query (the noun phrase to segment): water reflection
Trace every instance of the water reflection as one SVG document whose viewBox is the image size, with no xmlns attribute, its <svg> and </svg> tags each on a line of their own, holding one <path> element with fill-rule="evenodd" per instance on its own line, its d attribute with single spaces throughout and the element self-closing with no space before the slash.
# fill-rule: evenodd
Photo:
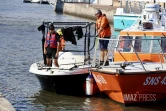
<svg viewBox="0 0 166 111">
<path fill-rule="evenodd" d="M 46 111 L 69 111 L 69 110 L 73 111 L 77 110 L 78 111 L 136 111 L 134 110 L 141 111 L 165 111 L 166 107 L 166 103 L 163 101 L 155 103 L 145 104 L 140 104 L 142 105 L 137 104 L 133 106 L 125 106 L 124 104 L 118 103 L 112 100 L 106 96 L 92 97 L 79 97 L 63 95 L 58 95 L 58 94 L 42 90 L 41 89 L 38 93 L 34 94 L 34 96 L 30 97 L 34 99 L 33 103 L 38 107 L 38 109 Z"/>
<path fill-rule="evenodd" d="M 44 109 L 43 110 L 51 111 L 60 110 L 65 111 L 69 110 L 76 111 L 74 110 L 93 111 L 123 111 L 123 110 L 122 106 L 124 106 L 122 103 L 122 105 L 113 101 L 109 99 L 110 98 L 103 96 L 105 97 L 79 97 L 63 95 L 58 95 L 55 93 L 50 92 L 42 90 L 40 92 L 35 94 L 32 98 L 34 98 L 34 104 L 39 104 L 43 105 L 40 107 Z"/>
</svg>

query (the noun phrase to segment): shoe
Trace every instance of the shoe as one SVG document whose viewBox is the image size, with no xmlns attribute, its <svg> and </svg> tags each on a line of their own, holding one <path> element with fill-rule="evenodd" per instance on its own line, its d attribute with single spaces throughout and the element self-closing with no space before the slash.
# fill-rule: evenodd
<svg viewBox="0 0 166 111">
<path fill-rule="evenodd" d="M 103 65 L 104 61 L 100 61 L 100 65 Z"/>
<path fill-rule="evenodd" d="M 109 65 L 109 61 L 106 61 L 104 65 L 104 66 L 108 66 Z"/>
</svg>

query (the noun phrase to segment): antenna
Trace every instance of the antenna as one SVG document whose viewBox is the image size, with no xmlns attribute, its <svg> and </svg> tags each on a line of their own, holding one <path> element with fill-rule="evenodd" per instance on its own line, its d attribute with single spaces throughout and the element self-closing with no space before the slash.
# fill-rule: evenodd
<svg viewBox="0 0 166 111">
<path fill-rule="evenodd" d="M 124 28 L 126 28 L 123 20 L 120 22 L 123 24 Z"/>
<path fill-rule="evenodd" d="M 144 32 L 144 36 L 146 40 L 147 43 L 146 34 Z"/>
</svg>

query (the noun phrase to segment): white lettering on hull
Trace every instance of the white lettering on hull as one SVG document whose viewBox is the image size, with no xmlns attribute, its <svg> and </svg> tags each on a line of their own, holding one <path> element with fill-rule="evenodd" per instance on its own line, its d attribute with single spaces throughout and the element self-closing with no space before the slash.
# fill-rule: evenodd
<svg viewBox="0 0 166 111">
<path fill-rule="evenodd" d="M 107 84 L 107 83 L 103 76 L 99 75 L 93 75 L 96 81 L 97 82 L 101 84 Z"/>
<path fill-rule="evenodd" d="M 160 76 L 156 77 L 146 77 L 145 82 L 144 80 L 143 85 L 147 86 L 150 85 L 157 85 L 161 84 L 162 85 L 166 85 L 166 76 L 163 78 Z"/>
<path fill-rule="evenodd" d="M 137 93 L 135 94 L 123 94 L 124 101 L 128 101 L 139 102 L 144 101 L 145 102 L 152 101 L 156 101 L 157 99 L 156 98 L 156 94 L 141 94 Z"/>
</svg>

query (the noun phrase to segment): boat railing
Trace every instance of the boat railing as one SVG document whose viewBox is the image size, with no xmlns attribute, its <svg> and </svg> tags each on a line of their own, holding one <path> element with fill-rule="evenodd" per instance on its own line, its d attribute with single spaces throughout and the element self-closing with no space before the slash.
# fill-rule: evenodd
<svg viewBox="0 0 166 111">
<path fill-rule="evenodd" d="M 138 53 L 142 53 L 141 52 L 137 52 L 134 47 L 133 42 L 134 41 L 138 40 L 136 39 L 130 39 L 126 40 L 116 39 L 108 39 L 98 38 L 97 36 L 95 43 L 95 48 L 93 60 L 92 67 L 94 67 L 102 69 L 105 67 L 108 67 L 103 65 L 105 64 L 105 63 L 109 57 L 110 53 L 113 53 L 112 56 L 113 56 L 111 61 L 109 62 L 114 62 L 113 58 L 114 58 L 114 52 L 118 52 L 122 57 L 125 60 L 121 61 L 118 62 L 130 62 L 126 60 L 122 55 L 122 53 L 128 53 L 136 55 L 136 56 L 138 60 L 138 61 L 141 65 L 144 70 L 144 71 L 148 71 L 145 68 L 143 63 L 145 62 L 141 60 L 141 58 Z M 107 40 L 111 42 L 109 44 L 107 56 L 104 58 L 104 62 L 102 66 L 98 65 L 100 64 L 100 54 L 97 58 L 97 52 L 98 48 L 99 40 Z M 162 57 L 165 63 L 166 61 L 166 57 L 164 56 L 166 56 L 164 51 L 161 45 L 161 39 L 150 39 L 144 38 L 146 39 L 142 39 L 140 40 L 149 41 L 158 41 L 158 43 L 160 47 L 160 51 L 158 52 L 157 52 L 159 56 L 161 65 L 162 67 L 163 69 L 163 67 L 162 63 L 163 65 L 162 59 Z M 133 52 L 120 52 L 122 51 L 118 49 L 119 47 L 118 48 L 118 43 L 121 41 L 127 41 L 130 40 L 130 44 L 132 49 L 133 49 Z M 149 54 L 149 52 L 146 53 Z M 115 44 L 116 42 L 116 46 Z"/>
<path fill-rule="evenodd" d="M 84 54 L 85 62 L 87 59 L 87 57 L 90 61 L 90 52 L 94 47 L 94 45 L 90 47 L 90 44 L 91 38 L 94 39 L 95 39 L 96 32 L 95 23 L 96 22 L 59 22 L 43 21 L 43 23 L 40 27 L 40 28 L 43 27 L 41 30 L 43 35 L 42 42 L 42 49 L 44 49 L 44 44 L 45 38 L 49 30 L 49 29 L 50 24 L 53 24 L 55 28 L 56 29 L 60 29 L 64 28 L 64 29 L 72 27 L 72 28 L 75 27 L 80 26 L 83 30 L 84 28 L 83 32 L 83 36 L 84 40 L 82 50 L 75 48 L 74 50 L 72 49 L 66 50 L 66 49 L 62 51 L 69 52 L 83 52 Z M 90 34 L 93 32 L 95 34 Z M 45 60 L 44 63 L 46 63 L 46 60 L 44 59 Z M 75 34 L 77 35 L 78 34 L 74 33 Z M 45 56 L 44 53 L 43 56 Z M 92 27 L 93 25 L 93 29 Z"/>
</svg>

